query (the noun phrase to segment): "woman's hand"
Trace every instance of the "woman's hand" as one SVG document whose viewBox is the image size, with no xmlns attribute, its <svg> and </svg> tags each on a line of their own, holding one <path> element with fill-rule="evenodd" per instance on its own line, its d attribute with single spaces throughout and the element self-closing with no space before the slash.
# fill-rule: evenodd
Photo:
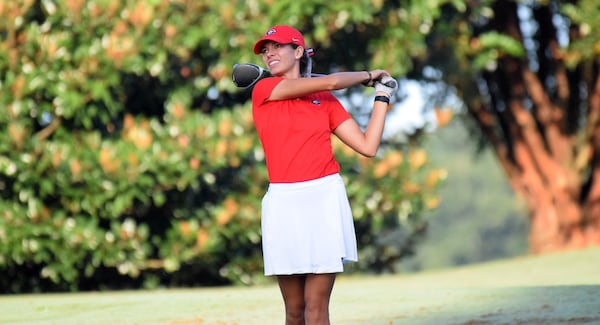
<svg viewBox="0 0 600 325">
<path fill-rule="evenodd" d="M 381 96 L 381 95 L 385 96 L 389 98 L 395 94 L 398 88 L 398 83 L 395 79 L 390 76 L 385 76 L 379 81 L 375 81 L 375 86 L 376 96 Z"/>
<path fill-rule="evenodd" d="M 363 85 L 370 87 L 376 86 L 375 85 L 375 81 L 380 81 L 383 77 L 387 76 L 391 76 L 390 75 L 387 71 L 381 69 L 377 69 L 375 70 L 368 71 L 368 72 L 370 79 L 363 83 Z"/>
</svg>

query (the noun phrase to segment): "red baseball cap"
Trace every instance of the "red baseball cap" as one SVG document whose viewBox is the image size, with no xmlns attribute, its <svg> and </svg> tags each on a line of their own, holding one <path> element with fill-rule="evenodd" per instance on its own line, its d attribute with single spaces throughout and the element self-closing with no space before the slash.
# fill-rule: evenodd
<svg viewBox="0 0 600 325">
<path fill-rule="evenodd" d="M 296 44 L 306 49 L 303 35 L 296 29 L 290 26 L 284 25 L 278 25 L 272 27 L 266 32 L 262 38 L 255 43 L 254 48 L 254 54 L 260 54 L 263 44 L 268 41 L 273 41 L 282 44 Z"/>
</svg>

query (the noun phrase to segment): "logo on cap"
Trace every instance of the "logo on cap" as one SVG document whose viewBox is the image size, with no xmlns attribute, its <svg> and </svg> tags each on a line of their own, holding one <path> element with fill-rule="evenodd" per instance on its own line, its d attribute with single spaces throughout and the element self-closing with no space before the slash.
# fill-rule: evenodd
<svg viewBox="0 0 600 325">
<path fill-rule="evenodd" d="M 277 32 L 276 31 L 275 29 L 271 29 L 269 30 L 264 34 L 267 36 L 271 35 Z"/>
</svg>

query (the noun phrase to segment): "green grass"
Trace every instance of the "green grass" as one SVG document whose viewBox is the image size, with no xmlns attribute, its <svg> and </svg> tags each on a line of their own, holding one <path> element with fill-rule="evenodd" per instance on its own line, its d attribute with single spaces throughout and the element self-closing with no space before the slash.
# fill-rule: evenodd
<svg viewBox="0 0 600 325">
<path fill-rule="evenodd" d="M 467 325 L 500 324 L 600 324 L 600 247 L 586 250 L 541 256 L 525 257 L 445 270 L 408 275 L 368 276 L 340 276 L 335 286 L 331 304 L 331 324 L 463 324 Z M 64 294 L 18 295 L 0 296 L 0 324 L 253 324 L 283 324 L 283 305 L 276 285 L 246 288 L 240 287 Z"/>
</svg>

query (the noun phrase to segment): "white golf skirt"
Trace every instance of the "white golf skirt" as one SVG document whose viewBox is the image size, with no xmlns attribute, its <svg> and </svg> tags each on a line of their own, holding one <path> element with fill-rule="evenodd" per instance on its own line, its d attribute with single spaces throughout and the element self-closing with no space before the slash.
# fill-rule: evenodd
<svg viewBox="0 0 600 325">
<path fill-rule="evenodd" d="M 262 201 L 262 240 L 265 275 L 282 275 L 316 273 L 334 273 L 343 272 L 343 263 L 357 261 L 357 249 L 355 233 L 351 210 L 342 178 L 339 174 L 334 174 L 319 179 L 296 183 L 271 183 Z"/>
</svg>

